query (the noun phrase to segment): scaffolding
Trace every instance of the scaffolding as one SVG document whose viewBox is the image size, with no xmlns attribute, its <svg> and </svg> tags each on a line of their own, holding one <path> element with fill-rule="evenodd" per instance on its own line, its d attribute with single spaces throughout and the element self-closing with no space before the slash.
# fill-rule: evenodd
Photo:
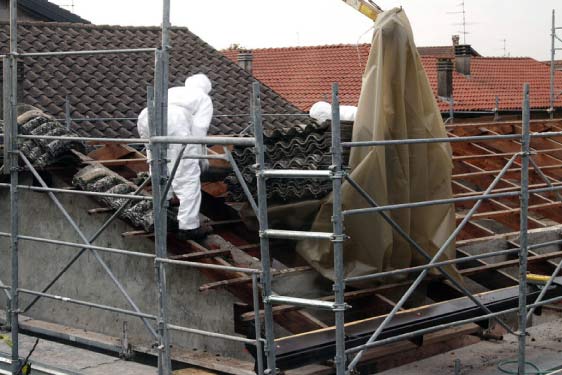
<svg viewBox="0 0 562 375">
<path fill-rule="evenodd" d="M 373 348 L 452 327 L 489 319 L 495 320 L 509 332 L 514 332 L 502 319 L 502 315 L 516 312 L 518 316 L 518 374 L 525 375 L 526 325 L 535 308 L 562 300 L 562 295 L 547 295 L 562 266 L 562 261 L 558 263 L 545 286 L 534 296 L 528 295 L 527 280 L 528 250 L 562 243 L 561 240 L 530 245 L 528 237 L 529 195 L 561 191 L 562 186 L 553 184 L 544 176 L 546 187 L 531 187 L 529 183 L 529 166 L 539 173 L 541 169 L 533 159 L 531 139 L 562 137 L 562 131 L 532 133 L 530 127 L 529 84 L 523 87 L 522 129 L 520 134 L 350 142 L 341 141 L 338 84 L 332 84 L 331 167 L 325 170 L 281 170 L 267 168 L 262 119 L 260 85 L 255 81 L 252 86 L 251 109 L 253 137 L 167 137 L 167 105 L 170 22 L 170 0 L 163 0 L 162 44 L 159 48 L 40 53 L 17 53 L 17 0 L 10 0 L 10 53 L 4 55 L 4 173 L 10 175 L 10 183 L 0 185 L 10 190 L 10 232 L 0 235 L 10 239 L 11 279 L 9 286 L 0 282 L 0 287 L 9 297 L 9 322 L 12 337 L 11 372 L 15 375 L 20 372 L 19 317 L 42 297 L 140 318 L 158 345 L 158 374 L 167 375 L 172 373 L 169 331 L 175 331 L 233 341 L 256 346 L 256 372 L 260 374 L 277 374 L 275 325 L 273 309 L 276 304 L 332 311 L 335 317 L 335 350 L 333 354 L 335 371 L 339 375 L 354 374 L 364 353 Z M 155 55 L 154 87 L 148 89 L 150 137 L 133 139 L 21 135 L 18 131 L 17 116 L 17 60 L 31 57 L 74 56 L 94 54 L 118 54 L 123 53 L 146 53 Z M 167 252 L 166 196 L 182 157 L 201 158 L 220 158 L 230 163 L 259 222 L 261 268 L 247 268 L 169 259 Z M 385 205 L 380 205 L 346 173 L 341 152 L 347 148 L 438 143 L 506 141 L 520 141 L 520 151 L 510 154 L 503 168 L 493 173 L 493 180 L 483 193 L 445 199 Z M 18 148 L 18 141 L 28 139 L 70 140 L 144 144 L 152 150 L 152 175 L 131 194 L 108 194 L 50 188 L 30 161 Z M 255 332 L 253 339 L 173 324 L 169 319 L 167 297 L 166 266 L 170 264 L 193 268 L 245 273 L 251 278 Z M 334 301 L 277 295 L 272 290 L 271 239 L 321 239 L 331 241 L 334 249 Z M 346 278 L 344 272 L 344 217 L 376 212 L 426 260 L 428 264 L 369 275 Z M 293 231 L 269 228 L 266 180 L 276 178 L 310 178 L 331 180 L 333 197 L 332 232 Z M 520 198 L 520 222 L 519 245 L 514 249 L 493 251 L 458 259 L 440 261 L 440 257 L 486 200 L 503 197 Z M 384 331 L 426 277 L 431 269 L 437 270 L 459 290 L 480 311 L 477 316 L 383 337 Z M 419 273 L 399 300 L 367 339 L 358 345 L 347 345 L 345 313 L 352 308 L 346 302 L 345 283 L 372 280 L 387 276 L 412 274 Z M 518 307 L 493 311 L 444 269 L 448 266 L 508 253 L 518 255 L 519 278 Z M 475 203 L 433 257 L 409 236 L 392 218 L 389 211 L 460 202 Z M 48 293 L 49 289 L 78 258 L 87 251 L 91 253 L 130 304 L 129 310 Z M 149 200 L 153 203 L 155 248 L 153 255 L 118 248 L 95 246 L 94 242 L 133 200 Z M 20 190 L 45 191 L 83 242 L 75 243 L 19 234 L 20 208 L 18 198 Z M 74 248 L 78 250 L 72 260 L 40 291 L 21 288 L 18 248 L 20 241 L 32 241 Z M 140 310 L 117 277 L 100 256 L 101 252 L 151 259 L 154 263 L 159 298 L 157 314 L 149 314 Z M 54 194 L 73 194 L 121 198 L 125 201 L 92 236 L 87 237 Z M 257 202 L 253 197 L 227 145 L 255 147 L 257 186 Z M 370 207 L 347 210 L 342 208 L 341 189 L 343 183 L 348 183 L 360 193 Z M 499 192 L 494 189 L 518 159 L 520 160 L 520 189 Z M 181 155 L 189 144 L 224 146 L 225 156 Z M 169 143 L 184 145 L 171 171 L 167 170 L 166 147 Z M 31 187 L 19 184 L 20 160 L 39 183 L 41 187 Z M 35 297 L 30 304 L 22 308 L 19 299 L 20 294 Z M 139 195 L 150 179 L 152 186 L 152 196 Z M 266 337 L 262 336 L 261 303 L 264 307 L 263 322 Z"/>
<path fill-rule="evenodd" d="M 556 13 L 554 9 L 552 11 L 551 41 L 551 48 L 550 71 L 550 104 L 549 111 L 551 120 L 554 118 L 555 105 L 557 98 L 561 93 L 556 93 L 555 81 L 556 63 L 556 51 L 562 50 L 562 47 L 557 47 L 557 41 L 562 42 L 562 38 L 558 36 L 558 30 L 562 30 L 562 27 L 556 27 Z"/>
</svg>

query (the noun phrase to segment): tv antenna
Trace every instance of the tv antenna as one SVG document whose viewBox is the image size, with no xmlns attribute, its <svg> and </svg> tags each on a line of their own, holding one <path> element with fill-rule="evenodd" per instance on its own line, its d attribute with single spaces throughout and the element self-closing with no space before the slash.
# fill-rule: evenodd
<svg viewBox="0 0 562 375">
<path fill-rule="evenodd" d="M 507 50 L 507 39 L 505 38 L 501 39 L 500 39 L 503 43 L 503 57 L 509 57 L 509 54 Z"/>
<path fill-rule="evenodd" d="M 466 29 L 467 25 L 466 18 L 466 14 L 465 1 L 463 0 L 457 5 L 461 10 L 453 12 L 447 12 L 447 14 L 461 14 L 462 16 L 462 21 L 460 24 L 456 24 L 462 26 L 462 30 L 457 31 L 463 35 L 463 44 L 466 44 L 466 38 L 467 34 L 469 34 Z"/>
<path fill-rule="evenodd" d="M 75 4 L 75 0 L 65 0 L 71 2 L 68 4 L 57 4 L 61 7 L 68 8 L 70 8 L 71 12 L 75 13 L 74 12 Z"/>
</svg>

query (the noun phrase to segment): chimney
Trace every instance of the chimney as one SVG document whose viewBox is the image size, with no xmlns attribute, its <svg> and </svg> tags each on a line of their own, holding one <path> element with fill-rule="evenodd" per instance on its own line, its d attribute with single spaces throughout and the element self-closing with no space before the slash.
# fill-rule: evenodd
<svg viewBox="0 0 562 375">
<path fill-rule="evenodd" d="M 453 35 L 452 38 L 453 45 L 454 47 L 459 45 L 460 43 L 460 36 L 458 35 Z"/>
<path fill-rule="evenodd" d="M 472 55 L 471 53 L 472 49 L 470 45 L 458 45 L 454 47 L 455 57 L 455 68 L 457 72 L 462 74 L 466 76 L 470 76 L 471 72 L 471 59 Z"/>
<path fill-rule="evenodd" d="M 240 50 L 237 57 L 238 65 L 249 73 L 252 74 L 253 55 L 251 50 Z"/>
<path fill-rule="evenodd" d="M 438 90 L 438 97 L 453 98 L 453 64 L 452 59 L 446 58 L 438 59 L 437 66 Z"/>
<path fill-rule="evenodd" d="M 24 66 L 23 61 L 17 61 L 18 68 L 17 79 L 17 103 L 23 103 L 23 92 L 24 70 Z M 4 104 L 3 90 L 4 82 L 3 61 L 0 59 L 0 119 L 3 119 L 4 111 L 3 112 Z"/>
</svg>

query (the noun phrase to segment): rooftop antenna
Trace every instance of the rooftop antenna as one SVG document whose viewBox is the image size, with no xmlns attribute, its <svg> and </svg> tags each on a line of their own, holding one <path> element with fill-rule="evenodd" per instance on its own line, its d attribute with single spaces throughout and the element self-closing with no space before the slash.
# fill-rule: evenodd
<svg viewBox="0 0 562 375">
<path fill-rule="evenodd" d="M 66 0 L 71 2 L 68 4 L 57 4 L 60 6 L 66 8 L 70 8 L 71 12 L 75 13 L 74 12 L 75 4 L 75 0 Z"/>
<path fill-rule="evenodd" d="M 466 37 L 469 32 L 467 32 L 466 28 L 467 24 L 466 20 L 466 16 L 465 1 L 463 0 L 457 6 L 461 8 L 461 10 L 453 12 L 447 12 L 447 14 L 461 14 L 462 16 L 462 22 L 457 25 L 462 25 L 462 30 L 457 31 L 463 35 L 463 44 L 466 44 Z"/>
<path fill-rule="evenodd" d="M 507 39 L 505 38 L 501 39 L 500 39 L 503 43 L 503 57 L 509 57 L 509 53 L 507 51 Z"/>
</svg>

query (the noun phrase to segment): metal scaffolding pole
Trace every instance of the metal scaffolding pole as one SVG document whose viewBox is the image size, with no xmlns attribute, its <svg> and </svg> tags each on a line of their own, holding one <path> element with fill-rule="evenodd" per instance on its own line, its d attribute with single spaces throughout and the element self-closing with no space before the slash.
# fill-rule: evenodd
<svg viewBox="0 0 562 375">
<path fill-rule="evenodd" d="M 529 180 L 530 135 L 530 109 L 529 84 L 524 84 L 523 112 L 522 131 L 521 158 L 521 185 L 520 208 L 520 237 L 519 242 L 520 246 L 519 261 L 519 311 L 518 315 L 519 321 L 519 339 L 518 362 L 518 375 L 525 375 L 525 355 L 527 316 L 527 277 L 528 237 L 528 232 Z"/>
<path fill-rule="evenodd" d="M 152 116 L 149 115 L 150 136 L 167 136 L 168 96 L 169 57 L 170 41 L 170 0 L 163 0 L 162 33 L 162 42 L 161 49 L 156 52 L 155 66 L 154 93 L 153 102 L 148 105 L 153 107 Z M 167 201 L 163 199 L 167 183 L 166 178 L 168 174 L 167 167 L 167 145 L 161 144 L 153 144 L 152 176 L 154 223 L 155 245 L 155 251 L 157 258 L 167 258 Z M 170 348 L 168 313 L 166 267 L 163 262 L 155 262 L 155 266 L 159 305 L 158 322 L 159 343 L 158 348 L 158 375 L 170 375 L 172 371 Z"/>
<path fill-rule="evenodd" d="M 17 114 L 17 46 L 17 10 L 18 4 L 17 0 L 9 0 L 10 16 L 10 30 L 9 55 L 4 58 L 4 106 L 5 132 L 5 162 L 8 168 L 4 168 L 4 172 L 10 174 L 10 231 L 11 237 L 10 241 L 11 259 L 11 280 L 9 320 L 11 327 L 12 351 L 11 349 L 12 375 L 19 374 L 21 365 L 19 357 L 19 244 L 18 236 L 19 232 L 19 210 L 18 183 L 19 177 L 18 160 L 18 146 L 17 139 L 18 135 Z"/>
<path fill-rule="evenodd" d="M 261 113 L 260 83 L 254 82 L 252 86 L 252 102 L 251 100 L 252 121 L 254 126 L 255 146 L 257 170 L 257 195 L 258 201 L 260 240 L 260 246 L 262 269 L 262 293 L 264 308 L 264 321 L 266 338 L 265 349 L 264 351 L 267 358 L 267 368 L 264 373 L 272 375 L 276 374 L 275 344 L 274 337 L 274 326 L 272 304 L 269 298 L 272 294 L 272 285 L 271 264 L 269 248 L 269 237 L 264 234 L 268 229 L 268 218 L 266 180 L 264 173 L 265 167 L 265 147 L 263 137 L 263 129 Z"/>
<path fill-rule="evenodd" d="M 554 118 L 555 92 L 555 65 L 556 43 L 556 24 L 555 11 L 553 8 L 552 13 L 552 17 L 551 40 L 551 48 L 550 71 L 550 108 L 549 106 L 550 118 L 552 119 Z"/>
<path fill-rule="evenodd" d="M 388 314 L 369 339 L 366 345 L 373 344 L 381 334 L 383 330 L 394 317 L 398 311 L 408 299 L 426 276 L 428 272 L 427 269 L 421 272 L 405 293 L 395 305 L 389 314 Z M 478 200 L 461 222 L 436 253 L 428 264 L 429 265 L 436 263 L 441 256 L 453 241 L 481 205 L 484 200 Z M 513 163 L 517 155 L 514 155 L 507 163 L 501 171 L 492 182 L 486 190 L 484 194 L 489 194 L 501 180 L 502 178 Z M 361 350 L 356 354 L 354 358 L 350 363 L 348 367 L 349 372 L 353 371 L 359 362 L 365 351 Z"/>
<path fill-rule="evenodd" d="M 334 308 L 336 331 L 336 352 L 334 361 L 337 375 L 345 375 L 346 366 L 345 353 L 345 312 L 346 308 L 345 299 L 345 281 L 343 247 L 345 236 L 343 232 L 342 195 L 341 187 L 344 174 L 342 163 L 342 155 L 340 117 L 339 88 L 338 83 L 333 83 L 332 88 L 332 164 L 333 204 L 333 214 L 332 218 L 333 226 L 333 235 L 332 240 L 334 256 L 334 269 L 335 281 L 333 287 L 335 295 L 335 303 Z"/>
</svg>

